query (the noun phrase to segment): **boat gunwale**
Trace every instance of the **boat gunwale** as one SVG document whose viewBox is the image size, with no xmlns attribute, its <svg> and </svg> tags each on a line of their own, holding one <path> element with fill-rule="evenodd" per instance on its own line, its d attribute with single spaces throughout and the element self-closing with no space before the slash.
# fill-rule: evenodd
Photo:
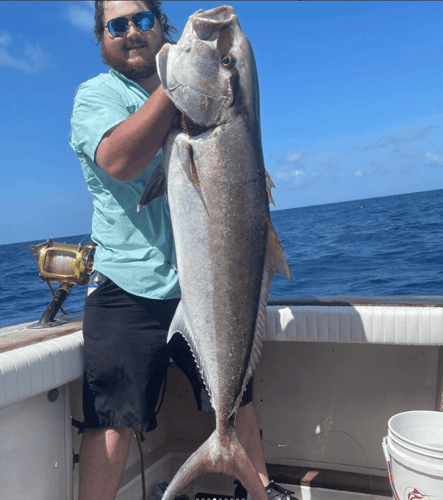
<svg viewBox="0 0 443 500">
<path fill-rule="evenodd" d="M 274 307 L 278 306 L 285 307 L 289 306 L 302 307 L 306 306 L 337 307 L 361 306 L 376 307 L 384 306 L 389 307 L 430 307 L 443 308 L 443 296 L 428 295 L 370 296 L 357 295 L 353 296 L 331 295 L 302 297 L 274 297 L 268 298 L 268 307 Z M 13 350 L 67 335 L 82 330 L 83 322 L 83 313 L 79 312 L 70 316 L 60 317 L 66 319 L 67 323 L 40 329 L 28 329 L 33 322 L 24 323 L 0 328 L 0 354 Z"/>
<path fill-rule="evenodd" d="M 348 306 L 375 306 L 404 307 L 443 307 L 443 295 L 408 295 L 388 296 L 340 295 L 326 295 L 322 296 L 280 297 L 268 298 L 268 306 L 323 306 L 327 307 Z"/>
</svg>

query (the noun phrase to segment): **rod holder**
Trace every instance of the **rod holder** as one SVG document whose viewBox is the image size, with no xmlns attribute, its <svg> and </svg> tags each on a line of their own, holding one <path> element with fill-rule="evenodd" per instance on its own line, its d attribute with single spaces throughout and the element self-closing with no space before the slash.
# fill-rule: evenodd
<svg viewBox="0 0 443 500">
<path fill-rule="evenodd" d="M 66 298 L 71 292 L 73 284 L 66 283 L 61 283 L 54 297 L 48 306 L 38 322 L 28 326 L 29 329 L 37 329 L 50 327 L 60 325 L 66 323 L 66 321 L 62 319 L 55 319 L 56 314 L 57 314 Z"/>
</svg>

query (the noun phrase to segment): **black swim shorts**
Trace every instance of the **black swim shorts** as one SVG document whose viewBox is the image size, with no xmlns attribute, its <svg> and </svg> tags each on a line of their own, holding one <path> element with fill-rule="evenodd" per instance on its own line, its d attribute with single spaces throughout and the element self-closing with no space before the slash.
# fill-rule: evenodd
<svg viewBox="0 0 443 500">
<path fill-rule="evenodd" d="M 188 344 L 181 334 L 175 334 L 168 345 L 166 344 L 167 332 L 180 299 L 156 300 L 135 296 L 123 290 L 108 278 L 101 275 L 100 284 L 85 300 L 83 333 L 84 337 L 85 371 L 83 387 L 83 400 L 84 426 L 90 428 L 98 428 L 110 426 L 128 427 L 141 432 L 151 431 L 157 426 L 156 409 L 161 388 L 166 375 L 170 357 L 185 374 L 190 381 L 199 410 L 212 411 L 212 406 Z M 252 401 L 252 390 L 250 381 L 243 397 L 242 406 Z"/>
</svg>

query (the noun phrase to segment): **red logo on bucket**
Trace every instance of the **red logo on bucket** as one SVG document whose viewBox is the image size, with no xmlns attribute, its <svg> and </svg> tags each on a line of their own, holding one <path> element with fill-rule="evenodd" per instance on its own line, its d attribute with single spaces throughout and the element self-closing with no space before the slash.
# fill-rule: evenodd
<svg viewBox="0 0 443 500">
<path fill-rule="evenodd" d="M 407 499 L 410 500 L 423 500 L 430 499 L 431 497 L 422 491 L 421 491 L 416 488 L 409 487 L 411 488 L 406 488 L 405 493 L 407 493 Z"/>
</svg>

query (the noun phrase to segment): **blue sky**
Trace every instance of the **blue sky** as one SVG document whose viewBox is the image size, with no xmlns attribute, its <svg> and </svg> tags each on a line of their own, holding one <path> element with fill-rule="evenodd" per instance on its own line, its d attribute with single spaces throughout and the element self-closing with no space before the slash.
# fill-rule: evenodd
<svg viewBox="0 0 443 500">
<path fill-rule="evenodd" d="M 298 207 L 443 188 L 443 37 L 441 33 L 443 2 L 232 2 L 243 29 L 252 42 L 257 61 L 260 83 L 263 146 L 266 164 L 276 186 L 273 194 L 277 209 Z M 93 44 L 93 2 L 51 1 L 1 1 L 0 11 L 8 21 L 0 31 L 1 139 L 0 244 L 86 233 L 90 231 L 92 205 L 77 158 L 68 145 L 73 96 L 80 83 L 108 69 L 100 60 L 100 48 Z M 180 2 L 164 1 L 163 5 L 172 23 L 181 31 L 194 10 L 211 8 L 223 2 Z"/>
</svg>

